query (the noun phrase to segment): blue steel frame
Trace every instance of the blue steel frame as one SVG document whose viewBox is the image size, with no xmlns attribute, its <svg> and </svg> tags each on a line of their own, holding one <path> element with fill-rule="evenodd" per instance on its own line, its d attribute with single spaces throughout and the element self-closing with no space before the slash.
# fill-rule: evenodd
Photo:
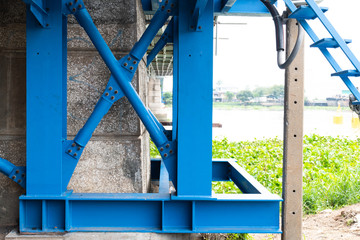
<svg viewBox="0 0 360 240">
<path fill-rule="evenodd" d="M 213 30 L 214 7 L 220 2 L 211 0 L 170 0 L 162 1 L 148 28 L 127 56 L 117 61 L 94 24 L 82 0 L 26 0 L 28 13 L 27 18 L 27 146 L 26 195 L 20 197 L 20 232 L 27 233 L 76 231 L 129 231 L 189 233 L 202 232 L 279 233 L 279 197 L 270 193 L 233 161 L 229 160 L 212 160 L 212 84 Z M 104 194 L 84 193 L 76 194 L 67 190 L 67 186 L 82 152 L 100 121 L 114 103 L 123 97 L 127 98 L 139 116 L 159 150 L 162 159 L 152 161 L 152 180 L 159 180 L 159 192 L 144 194 Z M 67 140 L 66 130 L 67 52 L 67 17 L 71 13 L 84 29 L 112 73 L 107 86 L 89 119 L 73 140 Z M 169 17 L 173 17 L 166 32 L 172 36 L 164 39 L 154 51 L 164 45 L 165 40 L 174 42 L 174 82 L 173 127 L 171 132 L 167 131 L 144 105 L 131 84 L 134 74 L 150 43 Z M 24 187 L 25 183 L 24 168 L 15 166 L 0 158 L 0 170 Z M 212 181 L 230 181 L 234 182 L 243 194 L 223 195 L 212 194 Z M 170 180 L 175 188 L 176 192 L 170 192 Z M 223 0 L 222 7 L 229 6 Z M 253 12 L 254 6 L 247 10 Z M 194 121 L 200 124 L 193 125 Z"/>
</svg>

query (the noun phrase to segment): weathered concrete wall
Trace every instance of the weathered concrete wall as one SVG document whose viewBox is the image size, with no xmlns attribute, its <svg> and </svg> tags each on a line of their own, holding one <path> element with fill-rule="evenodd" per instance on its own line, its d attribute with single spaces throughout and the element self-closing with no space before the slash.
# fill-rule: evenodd
<svg viewBox="0 0 360 240">
<path fill-rule="evenodd" d="M 114 105 L 95 131 L 92 139 L 87 146 L 71 180 L 69 188 L 77 192 L 148 192 L 150 178 L 149 173 L 150 163 L 149 156 L 148 135 L 133 109 L 124 97 Z M 10 1 L 6 0 L 0 0 L 0 156 L 18 165 L 25 165 L 25 89 L 25 5 L 19 0 Z M 103 91 L 110 76 L 110 73 L 84 31 L 75 21 L 74 17 L 70 17 L 68 28 L 68 131 L 69 139 L 75 136 L 86 121 Z M 104 38 L 117 57 L 127 54 L 145 29 L 144 19 L 141 7 L 140 0 L 84 0 L 85 4 Z M 16 184 L 0 175 L 0 226 L 11 225 L 17 225 L 18 217 L 18 195 L 25 193 Z M 139 65 L 139 69 L 132 83 L 142 98 L 146 103 L 147 87 L 146 65 L 143 60 Z"/>
<path fill-rule="evenodd" d="M 26 149 L 25 140 L 25 131 L 26 109 L 25 105 L 26 99 L 26 84 L 25 80 L 26 74 L 26 56 L 25 51 L 26 45 L 25 36 L 25 5 L 20 0 L 14 1 L 0 0 L 0 156 L 12 162 L 17 165 L 25 165 L 25 153 Z M 0 226 L 12 226 L 17 224 L 18 220 L 18 197 L 25 192 L 15 183 L 11 181 L 0 173 Z"/>
</svg>

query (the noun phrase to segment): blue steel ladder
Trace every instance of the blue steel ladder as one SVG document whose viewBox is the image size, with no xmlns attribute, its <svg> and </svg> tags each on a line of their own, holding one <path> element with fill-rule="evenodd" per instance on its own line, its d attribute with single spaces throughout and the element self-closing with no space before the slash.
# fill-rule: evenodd
<svg viewBox="0 0 360 240">
<path fill-rule="evenodd" d="M 308 5 L 302 5 L 297 7 L 291 0 L 283 0 L 291 12 L 289 18 L 297 19 L 307 33 L 314 42 L 310 47 L 317 47 L 322 53 L 336 72 L 330 75 L 340 77 L 345 84 L 357 100 L 351 103 L 355 105 L 360 105 L 360 94 L 358 90 L 351 81 L 349 77 L 356 77 L 360 76 L 360 63 L 348 46 L 347 44 L 351 43 L 351 40 L 342 38 L 324 14 L 328 9 L 324 7 L 319 7 L 314 0 L 305 0 Z M 351 63 L 355 69 L 343 70 L 335 59 L 333 55 L 329 52 L 328 48 L 340 48 L 347 58 Z M 317 17 L 323 25 L 332 37 L 333 38 L 326 38 L 320 39 L 315 33 L 306 20 L 312 20 L 316 19 Z"/>
</svg>

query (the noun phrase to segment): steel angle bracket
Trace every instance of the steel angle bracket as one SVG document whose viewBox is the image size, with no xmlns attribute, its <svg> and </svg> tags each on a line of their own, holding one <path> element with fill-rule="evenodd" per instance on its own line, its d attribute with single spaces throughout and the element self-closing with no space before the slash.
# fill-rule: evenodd
<svg viewBox="0 0 360 240">
<path fill-rule="evenodd" d="M 174 144 L 168 140 L 163 127 L 150 110 L 146 108 L 136 91 L 131 84 L 132 80 L 140 62 L 146 53 L 148 47 L 153 40 L 159 30 L 165 23 L 170 16 L 176 13 L 177 7 L 177 0 L 167 0 L 160 3 L 158 11 L 155 14 L 150 24 L 140 39 L 134 46 L 129 54 L 119 60 L 116 59 L 96 27 L 82 0 L 70 0 L 65 2 L 63 10 L 64 14 L 73 14 L 79 23 L 84 29 L 106 64 L 112 73 L 105 90 L 95 107 L 91 115 L 83 127 L 73 140 L 65 140 L 63 146 L 64 153 L 63 164 L 63 184 L 67 186 L 84 149 L 91 138 L 93 133 L 100 122 L 110 109 L 113 104 L 126 95 L 129 101 L 149 132 L 151 137 L 158 148 L 162 148 L 167 149 L 168 144 L 172 148 L 161 155 L 167 160 L 165 165 L 169 166 L 168 170 L 171 175 L 176 174 L 175 167 L 175 163 L 169 163 L 171 158 L 175 162 L 176 150 Z"/>
<path fill-rule="evenodd" d="M 159 191 L 155 193 L 137 193 L 133 194 L 123 193 L 100 194 L 94 193 L 73 193 L 69 191 L 60 196 L 50 196 L 28 195 L 20 197 L 20 233 L 67 232 L 89 232 L 102 231 L 109 232 L 113 231 L 124 232 L 187 233 L 281 233 L 279 225 L 279 214 L 281 198 L 269 192 L 233 160 L 212 160 L 212 181 L 233 181 L 237 187 L 241 190 L 242 194 L 213 194 L 205 199 L 198 196 L 190 196 L 186 198 L 177 197 L 171 189 L 169 183 L 172 179 L 168 173 L 163 159 L 152 159 L 151 164 L 151 180 L 159 182 Z"/>
<path fill-rule="evenodd" d="M 46 0 L 23 0 L 29 7 L 31 13 L 32 13 L 39 23 L 43 28 L 46 28 L 50 27 L 50 23 L 48 21 L 48 10 L 45 5 Z"/>
<path fill-rule="evenodd" d="M 26 167 L 19 166 L 21 167 L 16 166 L 10 162 L 4 159 L 0 158 L 0 173 L 2 173 L 13 181 L 18 184 L 25 189 L 26 187 Z"/>
</svg>

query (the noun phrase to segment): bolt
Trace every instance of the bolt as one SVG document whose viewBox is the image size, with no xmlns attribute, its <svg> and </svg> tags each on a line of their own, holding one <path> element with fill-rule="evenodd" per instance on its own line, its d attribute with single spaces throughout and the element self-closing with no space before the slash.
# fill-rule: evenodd
<svg viewBox="0 0 360 240">
<path fill-rule="evenodd" d="M 165 2 L 165 4 L 168 4 L 169 1 L 167 0 Z"/>
<path fill-rule="evenodd" d="M 130 70 L 133 70 L 135 68 L 131 67 L 130 66 Z"/>
<path fill-rule="evenodd" d="M 160 150 L 161 151 L 163 151 L 165 149 L 161 147 Z"/>
<path fill-rule="evenodd" d="M 76 10 L 76 8 L 73 8 L 72 11 L 75 12 Z"/>
<path fill-rule="evenodd" d="M 20 176 L 25 177 L 25 174 L 24 173 Z"/>
<path fill-rule="evenodd" d="M 116 94 L 119 92 L 116 90 L 113 92 Z"/>
<path fill-rule="evenodd" d="M 20 173 L 19 172 L 19 170 L 16 170 L 16 174 Z"/>
<path fill-rule="evenodd" d="M 77 155 L 77 153 L 74 153 L 75 158 Z"/>
<path fill-rule="evenodd" d="M 164 10 L 165 8 L 165 6 L 162 6 L 161 9 Z"/>
<path fill-rule="evenodd" d="M 193 27 L 195 26 L 190 26 L 191 29 L 195 28 Z"/>
<path fill-rule="evenodd" d="M 112 89 L 112 87 L 109 87 L 110 92 Z"/>
<path fill-rule="evenodd" d="M 13 177 L 12 175 L 12 179 L 16 179 L 16 178 L 15 174 Z"/>
<path fill-rule="evenodd" d="M 131 57 L 128 57 L 127 60 L 130 61 L 131 59 Z"/>
<path fill-rule="evenodd" d="M 111 100 L 114 100 L 116 98 L 113 96 L 112 95 Z"/>
<path fill-rule="evenodd" d="M 171 155 L 173 152 L 173 150 L 172 150 L 169 151 Z"/>
<path fill-rule="evenodd" d="M 69 148 L 68 153 L 71 153 L 73 151 L 70 149 Z"/>
<path fill-rule="evenodd" d="M 165 153 L 164 156 L 165 157 L 169 156 Z"/>
<path fill-rule="evenodd" d="M 169 148 L 171 146 L 168 144 L 166 144 L 166 148 Z"/>
<path fill-rule="evenodd" d="M 137 61 L 133 61 L 133 64 L 137 64 Z"/>
<path fill-rule="evenodd" d="M 77 149 L 78 151 L 81 150 L 81 147 L 78 147 Z"/>
<path fill-rule="evenodd" d="M 49 24 L 46 24 L 46 27 L 49 27 Z"/>
<path fill-rule="evenodd" d="M 169 9 L 166 11 L 169 13 L 171 13 L 171 10 Z"/>
<path fill-rule="evenodd" d="M 80 10 L 82 7 L 81 3 L 78 7 Z"/>
<path fill-rule="evenodd" d="M 21 183 L 21 180 L 16 181 L 19 183 Z"/>
<path fill-rule="evenodd" d="M 128 64 L 126 63 L 124 63 L 125 68 Z"/>
<path fill-rule="evenodd" d="M 173 4 L 171 4 L 172 9 L 175 5 Z"/>
<path fill-rule="evenodd" d="M 109 94 L 110 93 L 105 93 L 105 96 L 108 96 Z"/>
<path fill-rule="evenodd" d="M 200 27 L 199 25 L 198 29 L 202 29 L 201 25 Z"/>
<path fill-rule="evenodd" d="M 71 2 L 69 2 L 69 6 L 72 6 L 74 4 Z"/>
<path fill-rule="evenodd" d="M 73 1 L 76 3 L 79 1 L 77 0 Z"/>
<path fill-rule="evenodd" d="M 77 145 L 74 143 L 73 142 L 72 147 L 75 147 Z"/>
</svg>

